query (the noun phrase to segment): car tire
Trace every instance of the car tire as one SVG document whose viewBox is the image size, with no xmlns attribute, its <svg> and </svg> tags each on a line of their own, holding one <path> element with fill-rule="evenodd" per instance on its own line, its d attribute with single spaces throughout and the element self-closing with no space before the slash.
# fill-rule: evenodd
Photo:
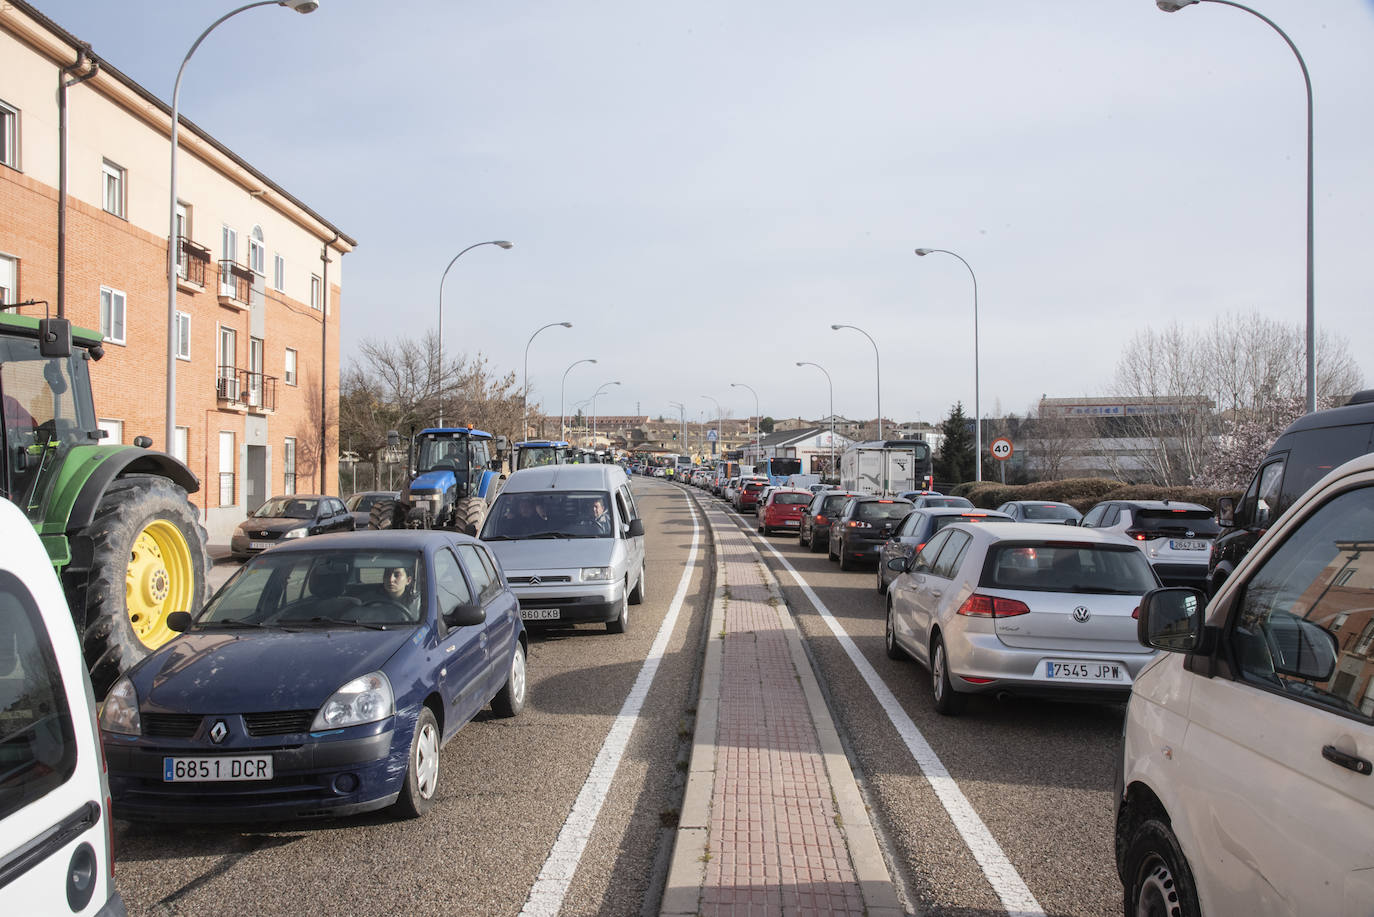
<svg viewBox="0 0 1374 917">
<path fill-rule="evenodd" d="M 885 650 L 888 658 L 896 660 L 904 659 L 907 655 L 897 642 L 895 635 L 894 611 L 890 600 L 887 607 L 885 630 Z"/>
<path fill-rule="evenodd" d="M 441 736 L 435 715 L 428 706 L 422 706 L 415 725 L 408 757 L 408 764 L 401 793 L 396 804 L 397 813 L 405 818 L 419 818 L 433 807 L 438 784 L 439 774 Z"/>
<path fill-rule="evenodd" d="M 1195 883 L 1191 870 L 1169 825 L 1160 819 L 1152 818 L 1144 821 L 1136 829 L 1129 843 L 1125 857 L 1124 913 L 1128 915 L 1161 913 L 1179 917 L 1198 917 L 1200 912 Z"/>
<path fill-rule="evenodd" d="M 638 605 L 643 603 L 645 598 L 645 569 L 642 563 L 640 573 L 635 586 L 629 594 L 628 600 L 629 604 Z"/>
<path fill-rule="evenodd" d="M 828 539 L 827 544 L 827 555 L 829 560 L 833 561 L 837 561 L 839 558 L 833 547 L 833 539 Z M 843 549 L 843 545 L 841 543 L 841 550 Z"/>
<path fill-rule="evenodd" d="M 807 542 L 809 553 L 818 553 L 825 549 L 825 545 L 818 542 L 814 527 Z M 827 535 L 827 543 L 828 541 L 828 533 Z"/>
<path fill-rule="evenodd" d="M 627 601 L 622 600 L 619 615 L 613 620 L 606 622 L 606 628 L 607 632 L 613 634 L 624 634 L 628 629 L 628 622 L 629 614 Z"/>
<path fill-rule="evenodd" d="M 883 576 L 884 562 L 880 554 L 876 576 L 876 587 L 879 595 L 887 595 L 887 587 L 884 581 Z"/>
<path fill-rule="evenodd" d="M 811 539 L 805 535 L 804 535 L 799 526 L 798 533 L 798 537 L 799 547 L 811 548 Z"/>
<path fill-rule="evenodd" d="M 491 702 L 492 711 L 498 716 L 508 718 L 520 714 L 526 705 L 527 691 L 526 651 L 523 644 L 517 638 L 506 682 Z"/>
<path fill-rule="evenodd" d="M 842 541 L 838 555 L 838 560 L 840 571 L 849 571 L 855 568 L 855 562 L 846 550 Z"/>
<path fill-rule="evenodd" d="M 930 654 L 930 669 L 934 699 L 934 707 L 937 713 L 947 716 L 956 716 L 963 710 L 966 698 L 953 689 L 948 670 L 948 661 L 942 637 L 937 633 L 933 639 Z"/>
<path fill-rule="evenodd" d="M 404 524 L 406 509 L 405 505 L 396 500 L 382 499 L 373 504 L 369 513 L 369 529 L 385 530 L 403 528 Z"/>
<path fill-rule="evenodd" d="M 459 500 L 454 509 L 455 525 L 458 530 L 465 534 L 475 537 L 480 530 L 487 514 L 488 505 L 483 497 L 468 497 Z"/>
</svg>

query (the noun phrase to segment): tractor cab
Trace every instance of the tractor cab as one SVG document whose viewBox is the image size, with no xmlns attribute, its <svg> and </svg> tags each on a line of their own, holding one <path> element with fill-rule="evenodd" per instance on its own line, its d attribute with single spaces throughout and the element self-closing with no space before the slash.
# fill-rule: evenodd
<svg viewBox="0 0 1374 917">
<path fill-rule="evenodd" d="M 561 441 L 526 441 L 515 444 L 515 459 L 513 470 L 551 465 L 568 463 L 568 455 L 571 448 L 569 442 Z"/>
</svg>

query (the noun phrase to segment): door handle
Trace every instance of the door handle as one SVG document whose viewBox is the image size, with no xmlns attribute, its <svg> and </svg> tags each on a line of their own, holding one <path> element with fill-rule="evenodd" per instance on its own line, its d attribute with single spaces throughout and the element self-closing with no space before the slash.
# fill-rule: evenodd
<svg viewBox="0 0 1374 917">
<path fill-rule="evenodd" d="M 1362 775 L 1370 775 L 1374 770 L 1374 766 L 1369 759 L 1343 752 L 1331 745 L 1325 745 L 1322 749 L 1322 757 L 1340 766 L 1344 767 Z"/>
<path fill-rule="evenodd" d="M 942 590 L 930 589 L 930 595 L 935 598 L 939 598 L 942 594 Z"/>
</svg>

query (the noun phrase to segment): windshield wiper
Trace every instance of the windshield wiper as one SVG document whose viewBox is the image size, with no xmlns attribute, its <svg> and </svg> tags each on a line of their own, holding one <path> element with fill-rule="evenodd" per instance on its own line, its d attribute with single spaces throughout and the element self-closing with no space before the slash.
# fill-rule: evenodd
<svg viewBox="0 0 1374 917">
<path fill-rule="evenodd" d="M 587 537 L 597 537 L 592 535 L 585 535 L 578 533 L 554 532 L 546 532 L 528 536 L 529 539 L 552 539 L 556 538 L 563 539 L 569 539 Z"/>
<path fill-rule="evenodd" d="M 335 623 L 338 623 L 359 626 L 374 630 L 384 631 L 388 629 L 388 625 L 386 624 L 360 621 L 356 619 L 344 619 Z"/>
<path fill-rule="evenodd" d="M 234 629 L 238 628 L 253 629 L 271 629 L 280 625 L 229 619 L 217 620 L 197 621 L 190 626 L 195 629 L 227 628 Z"/>
<path fill-rule="evenodd" d="M 520 540 L 519 536 L 501 535 L 488 535 L 481 540 L 486 541 Z"/>
</svg>

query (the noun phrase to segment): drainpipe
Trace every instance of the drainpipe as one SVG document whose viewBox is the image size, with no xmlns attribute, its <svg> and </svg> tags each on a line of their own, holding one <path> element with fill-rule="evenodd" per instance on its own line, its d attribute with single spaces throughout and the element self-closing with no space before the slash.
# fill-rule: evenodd
<svg viewBox="0 0 1374 917">
<path fill-rule="evenodd" d="M 89 56 L 86 47 L 78 51 L 76 62 L 70 67 L 64 68 L 59 72 L 58 102 L 59 106 L 59 204 L 58 211 L 56 308 L 58 318 L 65 318 L 65 243 L 67 188 L 67 88 L 93 78 L 98 73 L 99 61 Z M 88 72 L 80 74 L 88 63 L 90 67 Z"/>
<path fill-rule="evenodd" d="M 326 375 L 327 355 L 326 347 L 329 293 L 328 279 L 329 247 L 340 239 L 340 235 L 336 230 L 333 239 L 325 243 L 322 249 L 323 274 L 321 296 L 322 320 L 321 355 L 321 405 L 319 466 L 320 494 L 327 494 L 326 479 L 327 415 L 327 379 Z"/>
</svg>

